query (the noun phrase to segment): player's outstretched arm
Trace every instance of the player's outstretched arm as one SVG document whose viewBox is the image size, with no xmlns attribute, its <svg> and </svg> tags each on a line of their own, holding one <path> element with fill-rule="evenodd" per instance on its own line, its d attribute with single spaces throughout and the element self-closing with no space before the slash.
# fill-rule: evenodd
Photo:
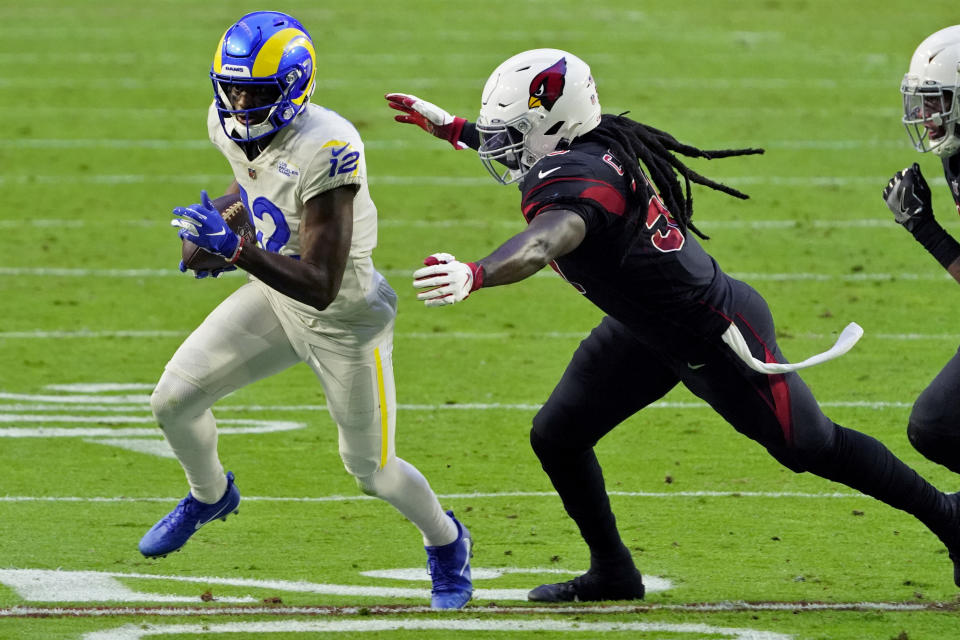
<svg viewBox="0 0 960 640">
<path fill-rule="evenodd" d="M 960 245 L 934 218 L 931 201 L 931 192 L 918 164 L 914 164 L 894 174 L 883 191 L 884 201 L 893 214 L 896 222 L 904 226 L 925 249 L 960 283 Z"/>
<path fill-rule="evenodd" d="M 537 272 L 553 260 L 574 250 L 583 240 L 586 234 L 586 225 L 583 219 L 575 213 L 562 209 L 552 209 L 537 215 L 524 231 L 512 237 L 488 256 L 478 261 L 485 273 L 484 286 L 495 286 L 508 284 L 522 280 Z"/>
<path fill-rule="evenodd" d="M 412 95 L 400 93 L 388 93 L 385 97 L 390 107 L 402 113 L 394 117 L 397 122 L 413 124 L 421 128 L 434 136 L 447 141 L 457 149 L 465 149 L 471 146 L 468 142 L 463 140 L 462 136 L 467 120 L 461 117 L 454 116 L 437 106 Z"/>
<path fill-rule="evenodd" d="M 276 290 L 292 298 L 321 310 L 330 305 L 339 293 L 352 239 L 353 225 L 353 202 L 357 187 L 353 185 L 345 185 L 322 193 L 306 201 L 301 231 L 301 255 L 299 260 L 264 250 L 255 245 L 244 245 L 236 260 L 236 264 Z"/>
<path fill-rule="evenodd" d="M 522 280 L 534 274 L 555 259 L 575 249 L 583 240 L 586 234 L 586 225 L 580 216 L 567 210 L 552 209 L 538 215 L 524 231 L 512 237 L 487 257 L 474 263 L 460 263 L 452 255 L 443 253 L 435 254 L 425 260 L 426 266 L 414 272 L 414 287 L 424 290 L 416 296 L 428 306 L 439 306 L 453 304 L 467 298 L 471 292 L 481 287 L 504 285 Z"/>
</svg>

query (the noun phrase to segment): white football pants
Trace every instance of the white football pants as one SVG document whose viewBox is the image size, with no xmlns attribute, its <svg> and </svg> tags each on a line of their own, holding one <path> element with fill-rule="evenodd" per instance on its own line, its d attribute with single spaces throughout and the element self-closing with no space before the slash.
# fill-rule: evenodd
<svg viewBox="0 0 960 640">
<path fill-rule="evenodd" d="M 225 474 L 217 453 L 217 430 L 211 407 L 219 399 L 240 388 L 304 361 L 314 370 L 324 388 L 328 409 L 338 428 L 340 457 L 363 491 L 388 501 L 420 529 L 426 546 L 446 545 L 456 539 L 456 527 L 443 511 L 427 480 L 416 468 L 396 456 L 394 440 L 396 405 L 392 360 L 392 336 L 397 294 L 379 277 L 376 297 L 368 313 L 350 317 L 351 325 L 341 322 L 327 335 L 316 318 L 306 320 L 281 302 L 282 296 L 258 281 L 246 283 L 221 303 L 182 344 L 168 363 L 150 399 L 154 414 L 186 474 L 193 496 L 206 503 L 217 502 L 226 490 Z M 353 324 L 355 331 L 343 333 Z"/>
</svg>

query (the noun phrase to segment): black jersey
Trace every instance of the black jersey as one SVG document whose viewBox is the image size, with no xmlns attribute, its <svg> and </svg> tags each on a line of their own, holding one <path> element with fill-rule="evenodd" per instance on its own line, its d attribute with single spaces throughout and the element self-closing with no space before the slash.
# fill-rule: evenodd
<svg viewBox="0 0 960 640">
<path fill-rule="evenodd" d="M 585 239 L 575 250 L 555 260 L 551 266 L 573 286 L 606 313 L 627 325 L 639 335 L 662 345 L 684 343 L 693 335 L 716 337 L 726 329 L 730 322 L 724 302 L 729 296 L 729 279 L 691 233 L 684 234 L 662 202 L 650 182 L 627 184 L 630 179 L 620 160 L 598 141 L 574 142 L 570 149 L 554 152 L 541 159 L 526 175 L 522 183 L 522 212 L 528 223 L 541 213 L 553 208 L 567 209 L 581 216 L 587 227 Z M 640 201 L 642 214 L 635 224 L 628 221 L 628 210 Z"/>
<path fill-rule="evenodd" d="M 960 213 L 960 154 L 956 154 L 942 159 L 945 177 L 953 198 Z"/>
</svg>

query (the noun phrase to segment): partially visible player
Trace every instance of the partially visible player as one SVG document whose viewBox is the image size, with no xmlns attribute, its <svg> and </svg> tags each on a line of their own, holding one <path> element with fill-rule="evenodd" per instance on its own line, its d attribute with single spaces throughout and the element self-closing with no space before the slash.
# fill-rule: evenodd
<svg viewBox="0 0 960 640">
<path fill-rule="evenodd" d="M 940 30 L 926 38 L 915 51 L 901 85 L 904 111 L 903 122 L 917 151 L 930 152 L 939 157 L 952 197 L 960 211 L 960 77 L 960 24 Z M 912 445 L 927 458 L 944 466 L 956 473 L 960 473 L 960 351 L 952 357 L 915 402 L 908 422 L 907 433 Z M 916 162 L 896 173 L 883 191 L 883 197 L 895 218 L 941 265 L 955 279 L 960 283 L 960 244 L 934 219 L 930 190 Z"/>
<path fill-rule="evenodd" d="M 954 561 L 954 580 L 960 587 L 960 494 L 945 494 L 933 487 L 874 438 L 834 423 L 824 414 L 796 370 L 834 356 L 852 345 L 858 333 L 844 334 L 832 350 L 791 366 L 778 348 L 773 320 L 765 300 L 752 287 L 725 274 L 696 238 L 702 235 L 692 223 L 691 181 L 744 199 L 746 195 L 697 174 L 674 154 L 710 159 L 758 153 L 756 149 L 705 151 L 679 142 L 667 133 L 621 116 L 603 115 L 589 66 L 570 52 L 540 48 L 510 57 L 493 72 L 482 92 L 479 119 L 473 124 L 408 94 L 387 94 L 390 106 L 402 112 L 397 120 L 415 124 L 459 147 L 472 147 L 497 181 L 520 186 L 521 210 L 529 225 L 483 259 L 464 263 L 445 253 L 431 255 L 414 275 L 419 297 L 428 307 L 460 303 L 479 288 L 510 284 L 529 277 L 548 264 L 607 315 L 579 346 L 558 385 L 535 417 L 530 435 L 532 447 L 590 550 L 590 570 L 568 582 L 541 585 L 529 593 L 530 600 L 554 602 L 643 598 L 643 581 L 618 531 L 593 446 L 609 431 L 680 384 L 705 401 L 738 431 L 758 442 L 792 472 L 810 472 L 851 487 L 916 516 L 942 540 Z"/>
<path fill-rule="evenodd" d="M 444 609 L 461 608 L 473 594 L 469 563 L 472 541 L 466 528 L 442 508 L 422 473 L 395 455 L 395 393 L 392 363 L 392 342 L 397 296 L 374 266 L 370 255 L 376 244 L 377 212 L 368 190 L 363 144 L 355 128 L 344 117 L 310 102 L 318 66 L 313 43 L 302 23 L 283 13 L 260 11 L 245 15 L 226 31 L 217 46 L 210 74 L 215 95 L 207 116 L 210 140 L 226 157 L 235 180 L 227 192 L 240 193 L 257 229 L 257 244 L 246 243 L 227 226 L 203 191 L 201 203 L 173 209 L 178 234 L 250 273 L 249 281 L 224 300 L 182 344 L 167 365 L 150 399 L 155 417 L 186 473 L 191 493 L 144 535 L 138 548 L 147 557 L 163 556 L 180 548 L 200 526 L 235 511 L 240 500 L 232 473 L 225 474 L 217 453 L 217 430 L 211 407 L 218 400 L 239 388 L 306 361 L 323 385 L 329 411 L 338 427 L 340 457 L 363 491 L 386 500 L 416 525 L 422 533 L 433 583 L 431 606 Z"/>
</svg>

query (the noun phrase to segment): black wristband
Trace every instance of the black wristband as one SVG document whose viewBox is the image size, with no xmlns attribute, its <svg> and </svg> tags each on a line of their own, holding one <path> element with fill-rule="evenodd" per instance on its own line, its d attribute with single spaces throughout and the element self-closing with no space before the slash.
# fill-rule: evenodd
<svg viewBox="0 0 960 640">
<path fill-rule="evenodd" d="M 480 146 L 480 142 L 479 135 L 476 128 L 476 123 L 467 121 L 464 124 L 459 137 L 459 141 L 465 144 L 469 147 L 475 150 L 478 150 Z"/>
<path fill-rule="evenodd" d="M 921 218 L 918 222 L 910 231 L 917 241 L 946 269 L 956 260 L 960 257 L 960 244 L 944 230 L 942 226 L 933 218 Z"/>
</svg>

